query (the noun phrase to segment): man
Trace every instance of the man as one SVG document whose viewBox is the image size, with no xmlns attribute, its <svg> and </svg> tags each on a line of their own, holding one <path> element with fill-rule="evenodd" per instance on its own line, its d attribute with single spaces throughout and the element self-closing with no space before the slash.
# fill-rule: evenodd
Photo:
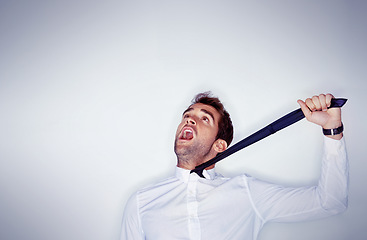
<svg viewBox="0 0 367 240">
<path fill-rule="evenodd" d="M 254 240 L 265 223 L 270 221 L 289 222 L 321 218 L 336 214 L 345 210 L 347 206 L 347 200 L 348 166 L 344 140 L 340 128 L 342 125 L 340 108 L 333 108 L 327 109 L 333 96 L 329 94 L 316 96 L 298 102 L 307 120 L 320 126 L 324 129 L 339 129 L 336 135 L 329 135 L 324 137 L 324 150 L 320 180 L 317 186 L 298 188 L 288 188 L 258 180 L 247 175 L 243 175 L 232 178 L 226 178 L 218 174 L 212 165 L 202 172 L 205 178 L 201 178 L 195 173 L 189 174 L 194 167 L 209 160 L 226 149 L 233 139 L 233 129 L 230 117 L 218 98 L 212 97 L 207 93 L 197 95 L 191 106 L 184 111 L 182 120 L 177 129 L 175 141 L 175 151 L 178 161 L 176 171 L 174 176 L 158 183 L 142 189 L 133 195 L 129 200 L 125 209 L 122 226 L 121 240 L 151 239 L 155 240 L 168 239 L 214 240 L 228 239 L 232 240 L 241 239 Z"/>
</svg>

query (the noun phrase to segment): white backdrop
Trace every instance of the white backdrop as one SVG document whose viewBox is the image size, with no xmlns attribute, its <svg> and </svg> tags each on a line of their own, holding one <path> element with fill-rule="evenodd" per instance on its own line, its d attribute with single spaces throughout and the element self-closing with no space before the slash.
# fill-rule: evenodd
<svg viewBox="0 0 367 240">
<path fill-rule="evenodd" d="M 54 1 L 2 1 L 0 3 L 0 240 L 81 240 L 118 239 L 123 209 L 128 197 L 139 188 L 171 175 L 176 163 L 173 147 L 174 134 L 182 113 L 196 93 L 210 90 L 222 99 L 232 116 L 236 142 L 281 116 L 299 107 L 296 101 L 320 93 L 332 92 L 335 96 L 349 98 L 347 105 L 342 110 L 351 168 L 349 209 L 343 214 L 323 220 L 299 223 L 266 225 L 258 240 L 290 239 L 307 240 L 362 240 L 367 233 L 366 213 L 367 209 L 365 143 L 362 138 L 366 135 L 366 107 L 361 105 L 363 94 L 367 91 L 366 76 L 366 5 L 364 1 L 220 1 L 216 0 L 180 1 L 125 1 L 121 0 L 89 1 L 72 0 Z M 315 184 L 319 174 L 322 134 L 319 128 L 304 120 L 234 155 L 218 164 L 219 171 L 228 176 L 246 172 L 256 177 L 282 184 L 297 186 Z"/>
</svg>

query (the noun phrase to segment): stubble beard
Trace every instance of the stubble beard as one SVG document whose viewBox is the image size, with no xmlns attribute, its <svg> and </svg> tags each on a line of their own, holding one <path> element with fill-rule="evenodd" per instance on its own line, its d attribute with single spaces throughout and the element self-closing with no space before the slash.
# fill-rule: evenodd
<svg viewBox="0 0 367 240">
<path fill-rule="evenodd" d="M 175 140 L 174 149 L 175 153 L 177 157 L 178 164 L 188 165 L 195 164 L 195 167 L 196 166 L 204 162 L 205 158 L 210 154 L 212 144 L 209 146 L 202 144 L 199 143 L 195 144 L 191 144 L 187 146 L 178 146 L 177 139 Z"/>
</svg>

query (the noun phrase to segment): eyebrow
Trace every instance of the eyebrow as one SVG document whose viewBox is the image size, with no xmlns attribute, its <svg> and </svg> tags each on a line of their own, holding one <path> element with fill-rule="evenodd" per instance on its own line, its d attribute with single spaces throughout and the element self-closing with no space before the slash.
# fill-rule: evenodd
<svg viewBox="0 0 367 240">
<path fill-rule="evenodd" d="M 212 119 L 215 124 L 215 119 L 213 113 L 205 109 L 201 109 L 199 110 L 209 115 Z M 184 111 L 182 115 L 184 115 L 184 114 L 193 110 L 195 109 L 191 107 L 190 107 Z"/>
</svg>

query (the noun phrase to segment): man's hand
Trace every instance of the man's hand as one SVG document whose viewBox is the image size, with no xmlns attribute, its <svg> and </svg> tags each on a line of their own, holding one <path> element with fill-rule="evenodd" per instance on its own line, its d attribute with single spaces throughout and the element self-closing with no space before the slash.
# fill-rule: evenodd
<svg viewBox="0 0 367 240">
<path fill-rule="evenodd" d="M 313 96 L 312 98 L 308 98 L 304 101 L 300 100 L 297 101 L 299 104 L 307 120 L 321 126 L 322 128 L 327 129 L 339 128 L 342 124 L 341 119 L 341 108 L 333 108 L 327 109 L 330 105 L 333 95 L 329 94 L 321 94 L 318 96 Z M 341 139 L 343 135 L 342 133 L 340 134 L 327 136 L 335 139 Z"/>
</svg>

